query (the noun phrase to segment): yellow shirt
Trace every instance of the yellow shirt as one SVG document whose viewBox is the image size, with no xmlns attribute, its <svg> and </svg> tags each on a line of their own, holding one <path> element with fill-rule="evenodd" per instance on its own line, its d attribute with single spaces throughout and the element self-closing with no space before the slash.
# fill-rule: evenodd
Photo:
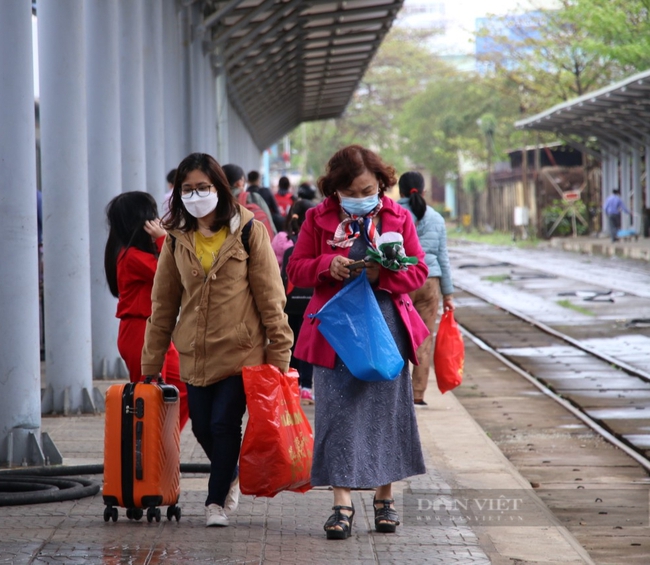
<svg viewBox="0 0 650 565">
<path fill-rule="evenodd" d="M 209 237 L 204 236 L 198 231 L 195 232 L 195 246 L 196 254 L 202 265 L 206 275 L 207 275 L 211 267 L 215 263 L 221 248 L 227 236 L 227 228 L 224 226 L 216 233 Z"/>
</svg>

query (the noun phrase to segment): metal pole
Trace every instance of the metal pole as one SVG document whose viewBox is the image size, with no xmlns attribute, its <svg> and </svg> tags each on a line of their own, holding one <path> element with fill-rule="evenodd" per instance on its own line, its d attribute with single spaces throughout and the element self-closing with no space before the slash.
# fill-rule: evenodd
<svg viewBox="0 0 650 565">
<path fill-rule="evenodd" d="M 208 153 L 212 155 L 216 153 L 218 145 L 218 140 L 216 108 L 216 100 L 217 96 L 216 92 L 216 77 L 214 65 L 211 60 L 212 56 L 208 54 L 205 58 L 206 94 L 206 115 L 205 120 L 206 126 L 206 145 L 208 149 Z"/>
<path fill-rule="evenodd" d="M 603 145 L 602 150 L 602 158 L 601 165 L 602 169 L 601 174 L 601 207 L 600 211 L 601 219 L 600 223 L 601 225 L 601 233 L 606 234 L 608 224 L 606 215 L 603 207 L 608 195 L 610 178 L 611 156 L 608 148 Z"/>
<path fill-rule="evenodd" d="M 108 231 L 105 214 L 105 207 L 110 200 L 121 192 L 121 171 L 119 86 L 118 4 L 101 0 L 86 0 L 87 98 L 88 141 L 89 224 L 94 227 L 90 231 L 92 353 L 94 378 L 115 378 L 121 376 L 121 360 L 117 348 L 118 321 L 115 317 L 116 300 L 109 292 L 105 277 L 103 258 Z"/>
<path fill-rule="evenodd" d="M 0 3 L 0 52 L 12 54 L 0 58 L 0 81 L 2 85 L 2 103 L 0 107 L 0 174 L 6 183 L 0 194 L 0 232 L 3 244 L 0 248 L 0 299 L 3 321 L 0 331 L 0 466 L 43 463 L 44 457 L 40 447 L 41 441 L 39 331 L 39 283 L 38 264 L 35 133 L 31 1 L 20 0 Z"/>
<path fill-rule="evenodd" d="M 632 196 L 632 204 L 629 209 L 633 213 L 632 226 L 639 234 L 642 230 L 642 209 L 641 170 L 641 161 L 640 152 L 638 147 L 634 147 L 632 153 L 632 186 L 631 190 Z"/>
<path fill-rule="evenodd" d="M 181 93 L 181 124 L 183 128 L 183 142 L 184 140 L 183 154 L 185 155 L 195 150 L 192 145 L 192 117 L 191 113 L 192 97 L 192 80 L 191 47 L 192 33 L 191 6 L 185 6 L 180 13 L 181 44 L 182 46 L 182 83 L 183 87 Z"/>
<path fill-rule="evenodd" d="M 228 111 L 229 107 L 227 89 L 225 68 L 223 64 L 223 59 L 218 58 L 218 62 L 217 73 L 215 78 L 216 88 L 216 97 L 215 101 L 216 105 L 217 137 L 217 160 L 222 164 L 227 164 L 229 160 L 228 142 L 229 138 L 228 133 L 228 122 L 229 116 Z"/>
<path fill-rule="evenodd" d="M 646 208 L 650 208 L 650 142 L 645 147 L 644 161 L 645 181 L 645 198 Z"/>
<path fill-rule="evenodd" d="M 622 149 L 621 158 L 621 198 L 627 209 L 630 209 L 630 181 L 631 161 L 629 152 L 630 148 L 626 146 L 621 148 Z M 629 216 L 622 212 L 621 225 L 621 229 L 629 229 L 630 225 Z"/>
<path fill-rule="evenodd" d="M 165 136 L 163 110 L 163 93 L 165 86 L 163 80 L 163 7 L 160 0 L 144 0 L 144 8 L 146 15 L 144 19 L 144 89 L 146 102 L 144 106 L 145 112 L 146 158 L 146 189 L 158 201 L 159 211 L 162 211 L 162 204 L 167 188 L 165 180 L 166 170 L 164 159 L 165 145 L 164 140 Z"/>
<path fill-rule="evenodd" d="M 122 191 L 146 190 L 146 160 L 144 86 L 143 67 L 143 0 L 120 0 L 119 5 L 120 83 L 121 145 L 122 171 Z"/>
<path fill-rule="evenodd" d="M 191 132 L 191 151 L 208 151 L 205 142 L 205 114 L 204 110 L 205 98 L 205 72 L 202 34 L 197 33 L 197 27 L 202 21 L 201 7 L 198 3 L 189 7 L 190 12 L 192 33 L 190 47 L 190 100 Z"/>
<path fill-rule="evenodd" d="M 177 166 L 185 155 L 184 129 L 182 123 L 182 83 L 182 50 L 179 13 L 176 0 L 163 0 L 163 7 L 163 107 L 165 138 L 165 172 Z"/>
<path fill-rule="evenodd" d="M 92 397 L 92 358 L 91 339 L 88 172 L 84 18 L 85 6 L 84 0 L 58 0 L 39 3 L 38 28 L 39 34 L 40 86 L 41 97 L 40 106 L 44 231 L 44 308 L 47 390 L 42 402 L 42 410 L 67 414 L 78 411 L 91 412 L 95 410 Z"/>
</svg>

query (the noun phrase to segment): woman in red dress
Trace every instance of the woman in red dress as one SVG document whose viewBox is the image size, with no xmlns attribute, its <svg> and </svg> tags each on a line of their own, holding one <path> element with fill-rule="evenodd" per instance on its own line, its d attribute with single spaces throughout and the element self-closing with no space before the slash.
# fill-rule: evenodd
<svg viewBox="0 0 650 565">
<path fill-rule="evenodd" d="M 116 317 L 120 319 L 117 348 L 129 371 L 131 382 L 138 382 L 144 378 L 141 372 L 141 358 L 147 319 L 152 312 L 151 292 L 159 255 L 166 233 L 159 220 L 156 202 L 150 194 L 138 191 L 121 193 L 108 204 L 106 211 L 110 229 L 105 251 L 105 271 L 110 291 L 118 300 Z M 180 426 L 182 430 L 189 416 L 186 387 L 180 378 L 178 353 L 172 342 L 168 349 L 162 371 L 162 376 L 166 383 L 172 384 L 180 390 Z"/>
</svg>

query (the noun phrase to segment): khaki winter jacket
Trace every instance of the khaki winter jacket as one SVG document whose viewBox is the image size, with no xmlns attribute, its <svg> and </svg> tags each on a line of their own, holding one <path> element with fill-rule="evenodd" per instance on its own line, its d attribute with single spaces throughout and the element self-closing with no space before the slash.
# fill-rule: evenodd
<svg viewBox="0 0 650 565">
<path fill-rule="evenodd" d="M 246 252 L 241 239 L 242 228 L 254 215 L 238 204 L 239 212 L 230 222 L 230 231 L 207 277 L 195 253 L 194 233 L 169 232 L 176 240 L 173 247 L 171 237 L 167 237 L 160 255 L 152 292 L 152 314 L 147 323 L 142 359 L 142 375 L 154 375 L 160 373 L 171 338 L 179 352 L 181 380 L 195 386 L 207 386 L 232 375 L 241 374 L 242 367 L 270 363 L 284 371 L 288 370 L 293 335 L 284 312 L 286 298 L 277 263 L 265 226 L 254 220 L 249 238 L 250 256 Z"/>
</svg>

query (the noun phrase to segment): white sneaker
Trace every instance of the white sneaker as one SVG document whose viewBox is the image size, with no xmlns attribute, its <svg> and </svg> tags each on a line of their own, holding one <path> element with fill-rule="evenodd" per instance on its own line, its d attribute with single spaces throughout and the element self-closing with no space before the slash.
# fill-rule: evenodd
<svg viewBox="0 0 650 565">
<path fill-rule="evenodd" d="M 239 482 L 239 476 L 231 483 L 230 489 L 225 501 L 224 509 L 227 514 L 234 512 L 238 507 L 240 493 Z"/>
<path fill-rule="evenodd" d="M 229 526 L 229 519 L 226 515 L 223 508 L 221 506 L 214 504 L 210 504 L 205 508 L 206 516 L 206 527 L 215 526 Z"/>
</svg>

